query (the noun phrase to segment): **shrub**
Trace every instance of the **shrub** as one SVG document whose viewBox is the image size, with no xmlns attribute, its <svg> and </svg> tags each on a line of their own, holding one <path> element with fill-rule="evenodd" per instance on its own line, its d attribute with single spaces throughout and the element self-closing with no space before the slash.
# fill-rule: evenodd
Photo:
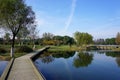
<svg viewBox="0 0 120 80">
<path fill-rule="evenodd" d="M 15 52 L 21 53 L 26 52 L 24 53 L 29 53 L 33 51 L 32 48 L 31 48 L 27 46 L 21 46 L 15 50 L 17 51 Z"/>
<path fill-rule="evenodd" d="M 85 49 L 87 50 L 97 50 L 99 49 L 95 46 L 90 46 Z"/>
<path fill-rule="evenodd" d="M 6 53 L 8 51 L 4 49 L 5 48 L 0 48 L 0 53 Z"/>
</svg>

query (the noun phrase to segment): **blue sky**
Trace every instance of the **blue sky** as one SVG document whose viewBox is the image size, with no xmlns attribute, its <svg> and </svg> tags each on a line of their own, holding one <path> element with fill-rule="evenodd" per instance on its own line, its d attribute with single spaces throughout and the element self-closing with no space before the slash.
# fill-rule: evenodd
<svg viewBox="0 0 120 80">
<path fill-rule="evenodd" d="M 93 35 L 94 39 L 101 38 L 108 38 L 115 37 L 118 31 L 119 33 L 120 31 L 120 0 L 26 0 L 26 4 L 30 6 L 32 6 L 33 11 L 36 13 L 36 19 L 38 27 L 36 28 L 39 30 L 39 34 L 41 35 L 45 32 L 49 32 L 54 34 L 57 35 L 66 35 L 73 36 L 73 33 L 77 31 L 82 32 L 87 32 Z"/>
</svg>

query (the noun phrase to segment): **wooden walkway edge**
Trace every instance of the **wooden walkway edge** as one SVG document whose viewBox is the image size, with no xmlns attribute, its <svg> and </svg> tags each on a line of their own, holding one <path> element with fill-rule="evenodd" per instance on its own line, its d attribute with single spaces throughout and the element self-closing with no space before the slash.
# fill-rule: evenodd
<svg viewBox="0 0 120 80">
<path fill-rule="evenodd" d="M 42 76 L 43 75 L 39 73 L 34 64 L 32 61 L 32 57 L 33 59 L 34 57 L 35 56 L 44 50 L 48 48 L 49 47 L 46 47 L 41 49 L 35 54 L 36 53 L 31 53 L 21 57 L 15 59 L 12 67 L 7 79 L 5 80 L 44 80 L 46 79 Z"/>
</svg>

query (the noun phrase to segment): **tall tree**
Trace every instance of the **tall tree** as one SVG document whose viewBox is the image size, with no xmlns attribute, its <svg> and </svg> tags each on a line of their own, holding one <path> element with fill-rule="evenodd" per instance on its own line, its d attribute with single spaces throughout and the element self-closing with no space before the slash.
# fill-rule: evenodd
<svg viewBox="0 0 120 80">
<path fill-rule="evenodd" d="M 54 35 L 51 33 L 43 33 L 42 37 L 43 35 L 43 39 L 48 40 L 49 40 L 53 39 Z"/>
<path fill-rule="evenodd" d="M 117 44 L 115 42 L 115 38 L 108 38 L 106 39 L 105 40 L 105 44 L 113 45 Z"/>
<path fill-rule="evenodd" d="M 63 44 L 66 45 L 70 45 L 70 46 L 74 43 L 74 39 L 71 37 L 67 36 L 63 36 Z"/>
<path fill-rule="evenodd" d="M 89 44 L 93 42 L 93 39 L 92 35 L 91 35 L 87 33 L 75 32 L 74 35 L 74 37 L 77 43 L 77 45 L 84 45 Z"/>
<path fill-rule="evenodd" d="M 118 31 L 116 38 L 116 44 L 120 45 L 120 33 Z"/>
<path fill-rule="evenodd" d="M 63 44 L 63 37 L 58 35 L 56 36 L 54 36 L 53 39 L 55 41 L 55 45 L 59 46 L 59 45 Z"/>
<path fill-rule="evenodd" d="M 15 38 L 19 31 L 24 27 L 28 28 L 30 25 L 34 23 L 35 19 L 35 15 L 30 6 L 27 6 L 24 2 L 24 0 L 0 0 L 0 24 L 2 28 L 7 30 L 11 31 L 12 35 L 12 42 L 11 53 L 11 57 L 12 57 L 14 52 L 14 48 Z"/>
</svg>

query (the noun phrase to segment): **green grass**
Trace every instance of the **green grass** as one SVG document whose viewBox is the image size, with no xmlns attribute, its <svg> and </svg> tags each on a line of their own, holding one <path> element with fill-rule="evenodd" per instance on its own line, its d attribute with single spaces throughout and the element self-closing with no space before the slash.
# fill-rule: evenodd
<svg viewBox="0 0 120 80">
<path fill-rule="evenodd" d="M 14 53 L 14 57 L 17 58 L 23 56 L 27 54 L 30 54 L 28 53 Z"/>
<path fill-rule="evenodd" d="M 115 49 L 111 49 L 114 51 L 120 51 L 120 48 L 113 48 Z"/>
<path fill-rule="evenodd" d="M 5 54 L 0 54 L 1 57 L 0 57 L 1 60 L 3 56 L 4 59 L 5 58 L 10 58 L 10 53 L 3 53 Z M 29 54 L 27 53 L 14 53 L 14 57 L 17 58 L 24 55 Z"/>
<path fill-rule="evenodd" d="M 0 54 L 0 59 L 3 59 L 1 60 L 8 58 L 10 58 L 10 53 L 11 45 L 0 45 L 0 47 L 5 49 L 6 51 L 7 49 L 7 53 Z M 29 53 L 16 53 L 15 51 L 14 56 L 15 58 L 23 56 Z M 44 46 L 37 45 L 36 46 L 35 50 L 42 48 Z M 25 45 L 31 48 L 33 48 L 33 45 Z M 20 46 L 19 45 L 15 45 L 15 48 L 19 48 Z"/>
<path fill-rule="evenodd" d="M 9 61 L 11 58 L 8 53 L 3 53 L 5 54 L 0 54 L 0 60 L 4 60 Z"/>
<path fill-rule="evenodd" d="M 81 50 L 81 48 L 74 45 L 71 46 L 71 47 L 67 45 L 62 45 L 60 46 L 51 46 L 49 50 L 47 51 L 77 51 Z"/>
<path fill-rule="evenodd" d="M 36 45 L 35 48 L 35 50 L 37 50 L 43 47 L 44 46 Z"/>
</svg>

